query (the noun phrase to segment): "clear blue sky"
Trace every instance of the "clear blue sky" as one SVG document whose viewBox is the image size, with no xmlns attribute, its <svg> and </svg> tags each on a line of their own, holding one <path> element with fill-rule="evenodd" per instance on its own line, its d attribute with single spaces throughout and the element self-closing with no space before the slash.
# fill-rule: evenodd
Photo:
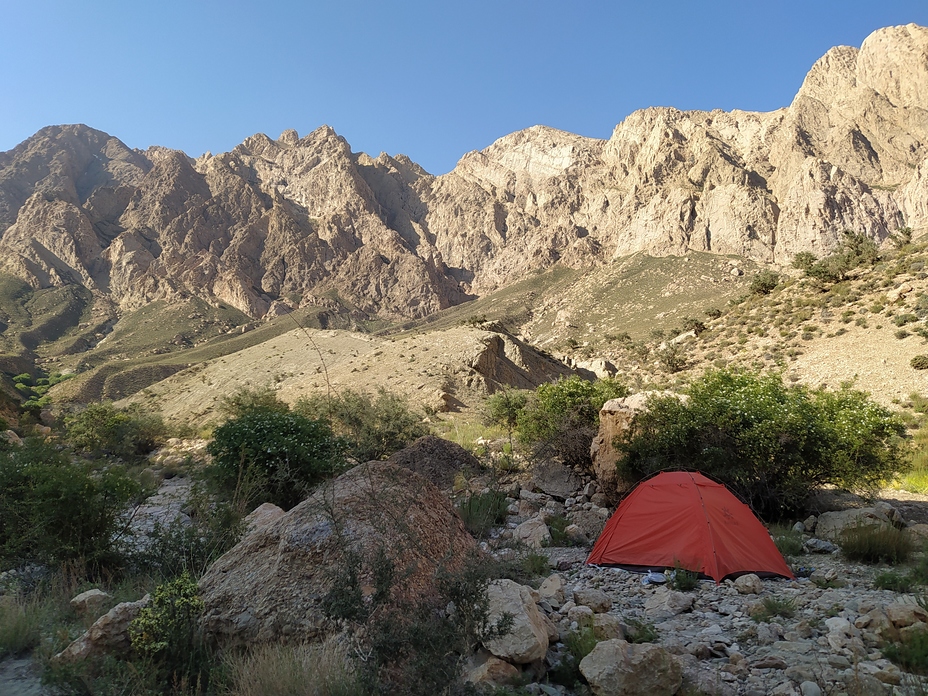
<svg viewBox="0 0 928 696">
<path fill-rule="evenodd" d="M 630 112 L 655 104 L 690 109 L 770 110 L 788 105 L 812 63 L 834 44 L 859 45 L 870 32 L 883 26 L 913 22 L 928 26 L 928 0 L 767 1 L 731 0 L 712 2 L 497 0 L 434 1 L 308 0 L 161 0 L 153 3 L 130 0 L 0 0 L 0 151 L 10 149 L 45 125 L 82 122 L 116 136 L 134 148 L 160 144 L 194 155 L 228 150 L 256 131 L 275 137 L 289 127 L 303 135 L 325 123 L 347 138 L 355 151 L 405 153 L 434 173 L 448 172 L 464 152 L 483 148 L 507 133 L 539 123 L 602 139 Z"/>
</svg>

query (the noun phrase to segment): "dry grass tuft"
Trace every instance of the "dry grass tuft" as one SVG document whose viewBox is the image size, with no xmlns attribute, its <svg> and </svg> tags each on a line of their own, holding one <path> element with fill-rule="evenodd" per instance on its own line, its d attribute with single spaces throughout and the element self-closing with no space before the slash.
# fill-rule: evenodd
<svg viewBox="0 0 928 696">
<path fill-rule="evenodd" d="M 306 645 L 290 645 L 272 644 L 260 646 L 245 655 L 227 657 L 226 662 L 230 679 L 229 696 L 361 696 L 364 692 L 343 646 L 333 637 L 320 644 Z"/>
</svg>

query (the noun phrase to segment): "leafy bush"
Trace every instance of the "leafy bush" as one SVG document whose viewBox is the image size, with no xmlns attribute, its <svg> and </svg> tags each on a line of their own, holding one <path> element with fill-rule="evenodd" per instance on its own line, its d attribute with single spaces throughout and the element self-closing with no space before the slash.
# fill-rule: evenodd
<svg viewBox="0 0 928 696">
<path fill-rule="evenodd" d="M 780 617 L 789 618 L 795 615 L 797 605 L 795 598 L 782 598 L 774 596 L 768 596 L 763 599 L 760 605 L 751 615 L 754 620 L 758 622 L 766 622 L 775 617 Z"/>
<path fill-rule="evenodd" d="M 874 265 L 880 258 L 879 249 L 875 242 L 862 234 L 845 230 L 840 244 L 832 254 L 820 260 L 816 260 L 814 256 L 807 252 L 800 252 L 793 258 L 793 265 L 805 272 L 807 276 L 823 283 L 835 283 L 848 279 L 848 274 L 852 269 L 866 265 Z"/>
<path fill-rule="evenodd" d="M 598 427 L 599 412 L 605 402 L 611 399 L 627 396 L 630 390 L 615 378 L 589 382 L 576 375 L 556 382 L 541 385 L 537 388 L 533 399 L 518 418 L 518 430 L 520 438 L 534 447 L 536 456 L 540 458 L 560 457 L 565 464 L 586 466 L 590 464 L 589 449 Z"/>
<path fill-rule="evenodd" d="M 142 608 L 137 617 L 128 627 L 133 649 L 152 663 L 163 676 L 163 683 L 169 684 L 181 682 L 205 686 L 209 683 L 210 656 L 199 633 L 197 620 L 205 607 L 198 591 L 197 582 L 189 574 L 185 573 L 180 576 L 157 587 L 148 606 Z"/>
<path fill-rule="evenodd" d="M 911 367 L 917 370 L 921 370 L 928 369 L 928 355 L 922 355 L 917 355 L 912 358 L 910 362 Z"/>
<path fill-rule="evenodd" d="M 688 363 L 684 352 L 678 344 L 670 343 L 659 350 L 657 354 L 658 361 L 663 369 L 670 374 L 674 374 L 681 371 L 686 368 Z"/>
<path fill-rule="evenodd" d="M 907 561 L 913 549 L 911 539 L 906 531 L 887 525 L 873 525 L 862 524 L 846 529 L 842 535 L 840 546 L 845 556 L 850 560 L 873 564 L 884 562 L 895 565 Z"/>
<path fill-rule="evenodd" d="M 659 637 L 659 633 L 651 622 L 632 618 L 626 619 L 626 625 L 628 629 L 628 634 L 625 639 L 631 643 L 648 643 L 656 641 Z"/>
<path fill-rule="evenodd" d="M 570 633 L 565 637 L 564 643 L 567 650 L 561 661 L 552 671 L 551 677 L 554 682 L 569 687 L 573 687 L 582 682 L 582 676 L 579 669 L 579 664 L 596 646 L 598 641 L 592 628 L 587 626 Z"/>
<path fill-rule="evenodd" d="M 296 413 L 262 409 L 255 409 L 225 423 L 216 430 L 207 450 L 214 459 L 210 474 L 228 496 L 241 495 L 249 502 L 272 502 L 286 510 L 299 503 L 314 486 L 335 473 L 344 465 L 344 442 L 334 434 L 326 421 L 311 419 Z"/>
<path fill-rule="evenodd" d="M 486 493 L 473 493 L 457 504 L 457 510 L 469 532 L 477 537 L 485 535 L 490 528 L 506 521 L 508 504 L 505 495 L 498 491 L 490 491 Z"/>
<path fill-rule="evenodd" d="M 697 318 L 691 317 L 684 317 L 682 321 L 682 326 L 684 331 L 692 331 L 697 337 L 706 330 L 706 326 L 704 322 Z"/>
<path fill-rule="evenodd" d="M 618 465 L 624 480 L 637 480 L 663 469 L 697 469 L 721 481 L 748 502 L 760 515 L 778 519 L 799 510 L 811 490 L 826 483 L 853 488 L 877 486 L 904 466 L 900 437 L 905 433 L 900 419 L 870 400 L 864 393 L 849 389 L 832 392 L 822 390 L 812 391 L 800 386 L 785 386 L 779 376 L 759 376 L 737 371 L 721 370 L 707 373 L 690 386 L 687 401 L 672 397 L 651 398 L 648 410 L 636 415 L 628 432 L 613 443 L 623 456 Z"/>
<path fill-rule="evenodd" d="M 87 404 L 82 410 L 65 417 L 66 434 L 70 443 L 79 451 L 94 454 L 107 454 L 122 457 L 127 457 L 146 454 L 156 448 L 165 435 L 166 429 L 160 417 L 146 412 L 138 406 L 119 408 L 110 403 Z"/>
<path fill-rule="evenodd" d="M 445 693 L 459 678 L 464 662 L 481 640 L 505 634 L 512 627 L 512 616 L 505 615 L 494 621 L 490 620 L 487 588 L 495 573 L 495 566 L 474 554 L 464 559 L 449 559 L 449 564 L 439 568 L 435 576 L 435 592 L 404 601 L 391 590 L 403 575 L 394 571 L 388 550 L 380 549 L 369 565 L 374 571 L 376 589 L 361 610 L 328 616 L 367 622 L 360 648 L 367 657 L 360 666 L 363 681 L 371 693 L 398 693 L 421 696 Z M 344 598 L 361 596 L 360 573 L 349 569 L 338 576 L 346 586 L 338 591 Z M 350 602 L 326 603 L 327 608 L 352 606 Z M 357 554 L 346 554 L 344 558 L 350 564 L 358 563 Z"/>
<path fill-rule="evenodd" d="M 22 446 L 0 453 L 0 564 L 12 564 L 28 560 L 56 563 L 80 558 L 93 568 L 117 561 L 113 546 L 114 537 L 124 524 L 120 519 L 127 505 L 141 494 L 141 487 L 127 475 L 121 467 L 96 468 L 84 461 L 71 462 L 66 455 L 45 441 L 29 438 Z"/>
<path fill-rule="evenodd" d="M 890 660 L 907 672 L 919 674 L 928 674 L 928 633 L 913 633 L 905 642 L 897 643 L 887 643 L 880 648 L 883 656 Z"/>
<path fill-rule="evenodd" d="M 765 269 L 757 273 L 751 280 L 749 288 L 751 293 L 757 295 L 768 295 L 776 288 L 780 281 L 779 274 L 769 269 Z"/>
<path fill-rule="evenodd" d="M 429 433 L 420 416 L 410 409 L 406 400 L 398 395 L 380 388 L 375 396 L 365 393 L 348 390 L 332 395 L 317 395 L 302 399 L 296 404 L 295 411 L 310 418 L 326 420 L 335 432 L 347 441 L 347 455 L 358 462 L 382 459 L 405 447 L 418 438 Z"/>
<path fill-rule="evenodd" d="M 694 590 L 698 587 L 699 579 L 699 572 L 688 570 L 678 563 L 668 575 L 668 585 L 671 589 L 682 592 Z"/>
<path fill-rule="evenodd" d="M 570 521 L 563 515 L 556 515 L 549 519 L 547 523 L 551 539 L 550 546 L 557 547 L 566 547 L 573 546 L 574 542 L 569 538 L 566 532 L 566 528 L 570 525 Z"/>
<path fill-rule="evenodd" d="M 211 563 L 237 543 L 243 531 L 243 518 L 246 511 L 236 505 L 242 501 L 215 501 L 199 485 L 195 485 L 188 499 L 185 508 L 189 516 L 189 521 L 178 519 L 167 525 L 156 524 L 147 537 L 146 543 L 130 554 L 130 563 L 136 571 L 146 573 L 153 577 L 173 578 L 185 572 L 200 578 Z"/>
<path fill-rule="evenodd" d="M 273 411 L 284 413 L 290 410 L 289 405 L 279 399 L 275 390 L 268 386 L 262 387 L 244 387 L 237 390 L 232 395 L 221 398 L 219 402 L 219 410 L 229 419 L 238 418 L 254 411 Z"/>
<path fill-rule="evenodd" d="M 528 398 L 525 391 L 506 388 L 491 395 L 487 400 L 485 405 L 486 411 L 486 421 L 490 424 L 501 425 L 507 429 L 510 448 L 513 444 L 512 439 L 513 433 L 518 423 L 519 418 L 526 406 Z"/>
</svg>

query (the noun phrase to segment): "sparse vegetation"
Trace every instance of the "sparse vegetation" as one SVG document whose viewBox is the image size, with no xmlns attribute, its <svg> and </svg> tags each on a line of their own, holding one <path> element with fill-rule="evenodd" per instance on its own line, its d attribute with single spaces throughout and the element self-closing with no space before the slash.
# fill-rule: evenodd
<svg viewBox="0 0 928 696">
<path fill-rule="evenodd" d="M 803 538 L 801 533 L 792 529 L 791 527 L 775 526 L 771 529 L 771 535 L 777 548 L 784 557 L 797 556 L 803 554 Z"/>
</svg>

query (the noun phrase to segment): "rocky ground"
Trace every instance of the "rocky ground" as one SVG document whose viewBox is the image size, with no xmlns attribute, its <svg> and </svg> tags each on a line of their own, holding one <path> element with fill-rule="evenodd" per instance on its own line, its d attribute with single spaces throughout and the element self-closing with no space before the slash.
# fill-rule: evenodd
<svg viewBox="0 0 928 696">
<path fill-rule="evenodd" d="M 547 556 L 551 572 L 536 588 L 501 579 L 491 587 L 491 612 L 516 616 L 511 634 L 487 643 L 468 663 L 468 679 L 485 683 L 527 682 L 531 694 L 587 693 L 553 683 L 551 675 L 566 658 L 568 637 L 589 626 L 600 642 L 579 667 L 595 694 L 634 693 L 813 696 L 820 694 L 922 694 L 928 686 L 920 677 L 904 672 L 883 654 L 885 644 L 928 633 L 928 612 L 918 604 L 919 594 L 877 589 L 873 578 L 886 568 L 850 563 L 831 543 L 842 528 L 861 518 L 880 524 L 904 524 L 920 539 L 928 528 L 928 497 L 887 490 L 875 502 L 828 490 L 815 501 L 821 514 L 804 520 L 806 548 L 820 547 L 826 553 L 806 553 L 788 559 L 799 577 L 794 580 L 758 578 L 752 575 L 720 583 L 701 580 L 693 590 L 679 592 L 665 584 L 643 583 L 644 576 L 619 569 L 583 565 L 590 547 L 612 511 L 596 482 L 578 472 L 554 464 L 517 474 L 500 488 L 507 494 L 507 521 L 492 530 L 479 546 L 501 560 L 516 559 L 528 550 Z M 0 695 L 37 696 L 45 692 L 29 659 L 0 660 Z M 408 450 L 431 460 L 427 467 L 411 456 L 393 458 L 401 467 L 413 464 L 447 484 L 446 460 L 458 462 L 456 446 L 433 438 Z M 179 499 L 190 480 L 178 475 L 165 480 L 157 496 L 150 500 L 140 520 L 164 521 L 181 513 Z M 153 466 L 170 469 L 188 454 L 199 457 L 203 442 L 175 441 L 153 457 Z M 470 466 L 470 490 L 488 490 L 489 480 Z M 552 546 L 563 537 L 553 531 L 557 518 L 565 521 L 570 546 Z M 280 515 L 250 523 L 249 538 Z M 119 605 L 100 621 L 120 624 Z"/>
</svg>

